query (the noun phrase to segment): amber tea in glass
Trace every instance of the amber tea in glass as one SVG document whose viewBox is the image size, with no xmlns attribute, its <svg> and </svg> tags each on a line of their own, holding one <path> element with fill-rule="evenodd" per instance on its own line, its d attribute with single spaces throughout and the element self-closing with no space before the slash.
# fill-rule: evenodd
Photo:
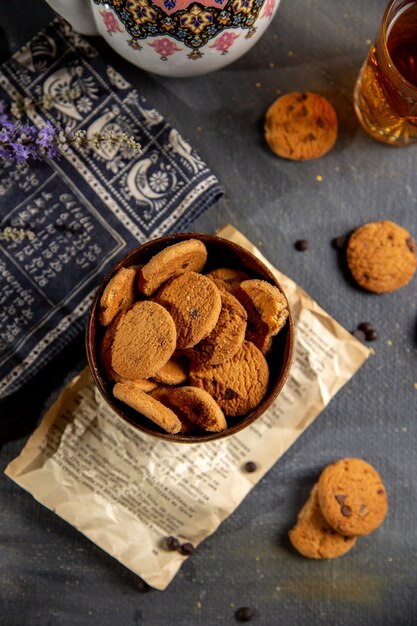
<svg viewBox="0 0 417 626">
<path fill-rule="evenodd" d="M 354 108 L 359 121 L 367 133 L 379 141 L 396 146 L 405 146 L 417 142 L 417 2 L 406 0 L 391 0 L 386 9 L 378 35 L 361 69 L 354 91 Z"/>
</svg>

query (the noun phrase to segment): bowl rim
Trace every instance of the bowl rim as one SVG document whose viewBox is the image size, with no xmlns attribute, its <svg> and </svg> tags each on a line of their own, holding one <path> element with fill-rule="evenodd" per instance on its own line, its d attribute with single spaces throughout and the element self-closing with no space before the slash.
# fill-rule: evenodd
<svg viewBox="0 0 417 626">
<path fill-rule="evenodd" d="M 95 385 L 111 410 L 123 421 L 128 423 L 133 429 L 162 441 L 191 444 L 212 442 L 229 437 L 240 432 L 255 422 L 269 409 L 280 393 L 287 380 L 293 360 L 294 342 L 294 322 L 291 309 L 285 291 L 271 270 L 257 257 L 242 246 L 220 236 L 198 232 L 181 232 L 155 238 L 138 245 L 121 258 L 102 279 L 96 291 L 88 313 L 85 336 L 85 342 L 88 366 Z M 99 361 L 96 348 L 97 340 L 95 330 L 100 326 L 96 318 L 97 309 L 102 292 L 111 278 L 120 268 L 129 266 L 129 261 L 140 252 L 144 254 L 159 246 L 169 246 L 182 240 L 191 238 L 198 239 L 205 243 L 226 244 L 227 249 L 235 252 L 237 256 L 242 254 L 250 259 L 255 266 L 259 266 L 264 276 L 281 290 L 287 299 L 289 313 L 285 329 L 287 335 L 284 348 L 283 362 L 279 376 L 268 390 L 260 404 L 237 422 L 223 431 L 214 433 L 204 432 L 197 435 L 181 433 L 174 434 L 156 431 L 132 419 L 119 408 L 119 402 L 109 394 L 102 381 L 104 377 L 100 372 L 98 367 Z"/>
</svg>

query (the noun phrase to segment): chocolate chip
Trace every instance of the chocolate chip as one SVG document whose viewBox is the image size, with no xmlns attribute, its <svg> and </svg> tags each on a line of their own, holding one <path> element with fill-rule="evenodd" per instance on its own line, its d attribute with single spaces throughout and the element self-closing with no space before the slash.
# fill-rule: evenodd
<svg viewBox="0 0 417 626">
<path fill-rule="evenodd" d="M 192 318 L 197 319 L 201 316 L 200 315 L 199 311 L 195 308 L 191 308 L 189 312 Z"/>
<path fill-rule="evenodd" d="M 324 128 L 325 125 L 323 120 L 320 116 L 316 121 L 316 125 L 320 128 Z"/>
<path fill-rule="evenodd" d="M 369 341 L 374 341 L 378 339 L 379 337 L 378 333 L 373 327 L 366 332 L 366 340 Z"/>
<path fill-rule="evenodd" d="M 340 250 L 344 248 L 346 244 L 347 240 L 347 238 L 344 234 L 333 239 L 331 243 L 333 248 Z"/>
<path fill-rule="evenodd" d="M 308 240 L 299 240 L 295 242 L 294 246 L 297 251 L 306 251 L 308 248 L 309 250 L 309 245 L 310 245 Z"/>
<path fill-rule="evenodd" d="M 248 622 L 252 620 L 253 616 L 253 610 L 249 607 L 242 607 L 238 609 L 237 609 L 235 613 L 235 617 L 237 621 L 242 622 Z"/>
<path fill-rule="evenodd" d="M 287 108 L 287 112 L 290 113 L 293 111 L 295 107 L 293 106 L 295 105 L 288 105 Z"/>
<path fill-rule="evenodd" d="M 357 339 L 361 342 L 364 342 L 366 338 L 366 337 L 365 333 L 362 330 L 356 329 L 350 333 Z"/>
<path fill-rule="evenodd" d="M 374 328 L 370 322 L 363 322 L 359 324 L 357 328 L 365 333 Z"/>
<path fill-rule="evenodd" d="M 377 494 L 380 495 L 384 494 L 384 490 L 380 488 L 379 490 L 378 488 Z"/>
<path fill-rule="evenodd" d="M 307 134 L 305 138 L 306 141 L 315 141 L 317 138 L 315 134 L 310 132 L 310 133 Z"/>
<path fill-rule="evenodd" d="M 252 473 L 256 471 L 257 469 L 257 464 L 253 461 L 247 461 L 244 466 L 245 471 L 249 473 Z"/>
<path fill-rule="evenodd" d="M 346 495 L 336 495 L 335 497 L 338 503 L 342 505 L 345 501 L 347 497 Z"/>
<path fill-rule="evenodd" d="M 369 281 L 370 277 L 367 273 L 363 273 L 362 276 L 363 280 L 368 281 Z"/>
<path fill-rule="evenodd" d="M 413 253 L 415 252 L 415 244 L 412 238 L 410 237 L 406 239 L 406 244 L 410 251 Z"/>
<path fill-rule="evenodd" d="M 301 93 L 301 94 L 297 96 L 296 101 L 298 102 L 305 101 L 307 99 L 307 95 L 305 93 Z"/>
<path fill-rule="evenodd" d="M 166 540 L 166 544 L 168 549 L 174 551 L 178 550 L 180 548 L 180 544 L 177 538 L 173 536 L 169 536 Z"/>
<path fill-rule="evenodd" d="M 352 509 L 348 505 L 344 505 L 341 507 L 341 511 L 342 515 L 349 518 L 352 514 Z"/>
<path fill-rule="evenodd" d="M 151 588 L 144 580 L 140 579 L 139 578 L 137 585 L 138 591 L 145 593 L 149 592 L 151 589 Z"/>
<path fill-rule="evenodd" d="M 188 542 L 186 542 L 180 546 L 180 553 L 186 556 L 190 556 L 194 553 L 195 549 L 192 543 Z"/>
<path fill-rule="evenodd" d="M 303 105 L 300 112 L 302 116 L 307 116 L 308 114 L 308 110 L 306 106 L 304 105 Z"/>
<path fill-rule="evenodd" d="M 230 388 L 226 388 L 224 395 L 224 399 L 226 400 L 230 400 L 235 399 L 238 395 L 234 390 Z"/>
<path fill-rule="evenodd" d="M 365 333 L 365 337 L 366 341 L 373 341 L 377 340 L 379 336 L 377 331 L 374 328 L 370 322 L 364 322 L 360 324 L 359 324 L 357 328 L 361 331 Z"/>
</svg>

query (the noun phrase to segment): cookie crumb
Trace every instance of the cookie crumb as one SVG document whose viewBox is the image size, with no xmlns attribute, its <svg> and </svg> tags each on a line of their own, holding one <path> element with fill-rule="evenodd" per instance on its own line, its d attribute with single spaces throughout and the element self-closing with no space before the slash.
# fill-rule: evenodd
<svg viewBox="0 0 417 626">
<path fill-rule="evenodd" d="M 317 175 L 316 178 L 316 179 L 318 182 L 322 182 L 323 181 L 323 177 L 321 175 Z"/>
</svg>

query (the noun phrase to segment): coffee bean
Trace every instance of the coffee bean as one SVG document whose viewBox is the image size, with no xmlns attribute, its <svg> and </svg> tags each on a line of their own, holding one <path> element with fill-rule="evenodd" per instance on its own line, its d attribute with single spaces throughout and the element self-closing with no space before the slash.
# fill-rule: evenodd
<svg viewBox="0 0 417 626">
<path fill-rule="evenodd" d="M 344 248 L 346 244 L 347 240 L 347 238 L 344 234 L 333 239 L 331 243 L 332 243 L 333 248 L 340 250 Z"/>
<path fill-rule="evenodd" d="M 180 546 L 180 553 L 186 556 L 191 556 L 194 552 L 194 546 L 190 542 L 186 542 Z"/>
<path fill-rule="evenodd" d="M 179 550 L 180 546 L 178 539 L 173 536 L 169 536 L 166 540 L 166 544 L 168 549 L 174 551 Z"/>
<path fill-rule="evenodd" d="M 253 461 L 247 461 L 244 466 L 245 471 L 249 473 L 252 473 L 256 471 L 257 469 L 257 464 Z"/>
<path fill-rule="evenodd" d="M 357 329 L 353 331 L 352 332 L 351 334 L 357 339 L 363 343 L 365 341 L 366 337 L 365 332 L 364 332 L 361 330 Z"/>
<path fill-rule="evenodd" d="M 139 578 L 137 587 L 140 592 L 145 593 L 149 592 L 151 589 L 151 588 L 144 580 L 140 579 Z"/>
<path fill-rule="evenodd" d="M 310 245 L 308 240 L 299 240 L 295 242 L 294 246 L 297 251 L 304 251 L 308 250 Z"/>
<path fill-rule="evenodd" d="M 238 609 L 237 609 L 235 613 L 236 620 L 240 622 L 250 622 L 253 616 L 253 610 L 249 607 L 242 607 Z"/>
<path fill-rule="evenodd" d="M 363 322 L 359 324 L 357 328 L 365 333 L 374 328 L 370 322 Z"/>
<path fill-rule="evenodd" d="M 375 328 L 374 328 L 370 322 L 364 322 L 360 324 L 359 324 L 357 328 L 361 331 L 365 333 L 365 337 L 366 341 L 374 341 L 378 339 L 379 337 L 378 333 Z"/>
<path fill-rule="evenodd" d="M 378 339 L 379 337 L 378 333 L 374 328 L 370 328 L 366 333 L 366 340 L 369 341 L 374 341 Z"/>
</svg>

